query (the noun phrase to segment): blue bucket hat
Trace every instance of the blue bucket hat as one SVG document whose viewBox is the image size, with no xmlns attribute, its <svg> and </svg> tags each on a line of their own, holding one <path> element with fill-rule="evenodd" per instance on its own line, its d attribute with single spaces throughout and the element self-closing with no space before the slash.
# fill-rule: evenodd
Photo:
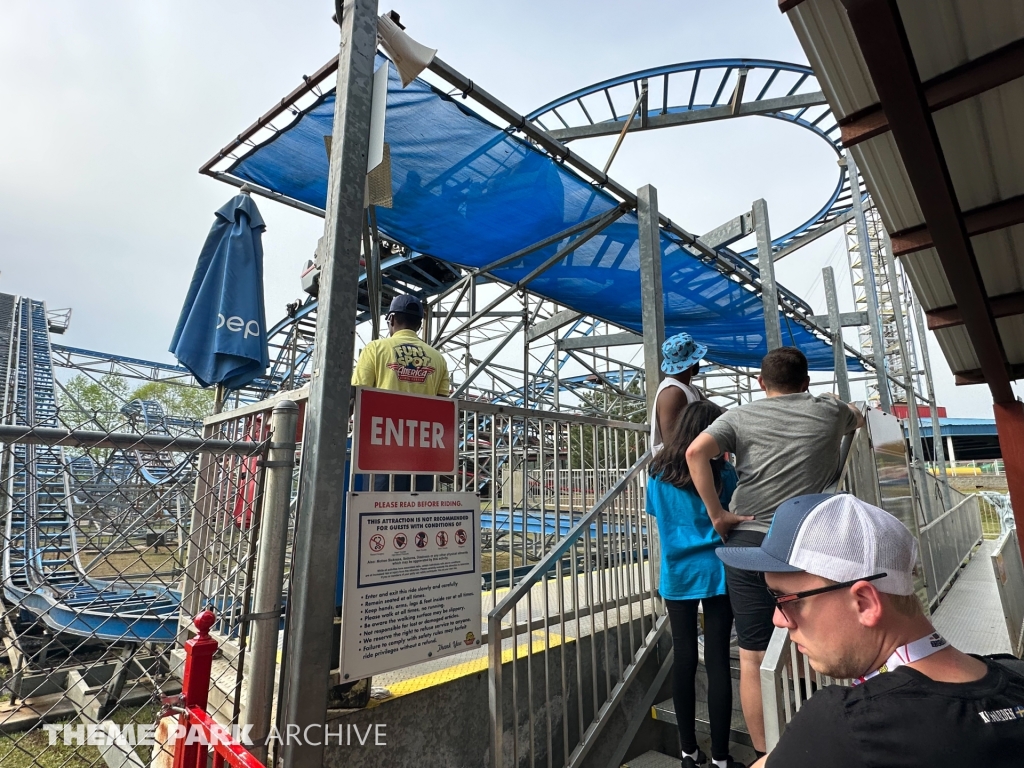
<svg viewBox="0 0 1024 768">
<path fill-rule="evenodd" d="M 706 345 L 696 342 L 689 333 L 684 332 L 668 338 L 662 345 L 663 360 L 661 366 L 663 372 L 670 375 L 681 373 L 687 370 L 703 359 L 707 351 Z"/>
</svg>

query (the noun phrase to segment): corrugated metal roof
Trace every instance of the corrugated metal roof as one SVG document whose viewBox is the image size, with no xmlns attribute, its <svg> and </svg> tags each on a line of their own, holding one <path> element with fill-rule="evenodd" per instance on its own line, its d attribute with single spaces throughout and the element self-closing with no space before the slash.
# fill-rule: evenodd
<svg viewBox="0 0 1024 768">
<path fill-rule="evenodd" d="M 931 113 L 960 208 L 964 212 L 1024 194 L 1024 81 L 1023 77 Z M 1004 0 L 899 0 L 898 6 L 922 83 L 1024 38 L 1024 2 Z M 879 97 L 841 0 L 804 0 L 787 14 L 837 118 L 842 118 L 878 103 Z M 892 134 L 887 132 L 853 146 L 852 150 L 885 225 L 890 233 L 922 225 L 924 217 Z M 1024 224 L 971 237 L 986 293 L 991 297 L 1024 290 Z M 924 310 L 957 304 L 934 247 L 901 257 Z M 981 366 L 964 325 L 937 331 L 937 339 L 953 372 L 973 371 Z M 1009 364 L 1024 364 L 1024 318 L 1017 316 L 997 320 L 997 327 Z"/>
<path fill-rule="evenodd" d="M 989 436 L 997 434 L 996 425 L 994 419 L 946 418 L 940 418 L 940 435 L 945 436 Z M 930 438 L 932 434 L 931 420 L 923 419 L 920 424 L 922 437 Z"/>
</svg>

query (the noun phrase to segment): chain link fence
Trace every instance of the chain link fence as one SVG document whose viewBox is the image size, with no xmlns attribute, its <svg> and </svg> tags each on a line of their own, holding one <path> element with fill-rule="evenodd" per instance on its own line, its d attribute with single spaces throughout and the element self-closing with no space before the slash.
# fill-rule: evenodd
<svg viewBox="0 0 1024 768">
<path fill-rule="evenodd" d="M 79 408 L 57 406 L 41 354 L 35 365 L 19 365 L 7 389 L 3 425 L 0 494 L 3 613 L 0 628 L 0 766 L 40 766 L 147 765 L 159 716 L 173 710 L 180 683 L 179 648 L 198 609 L 213 607 L 227 667 L 216 682 L 235 701 L 226 719 L 238 721 L 240 666 L 251 616 L 252 588 L 270 438 L 270 403 L 257 413 L 235 416 L 199 430 L 187 424 L 171 428 L 146 402 L 137 402 L 119 414 L 91 414 Z M 22 335 L 21 358 L 32 351 Z"/>
</svg>

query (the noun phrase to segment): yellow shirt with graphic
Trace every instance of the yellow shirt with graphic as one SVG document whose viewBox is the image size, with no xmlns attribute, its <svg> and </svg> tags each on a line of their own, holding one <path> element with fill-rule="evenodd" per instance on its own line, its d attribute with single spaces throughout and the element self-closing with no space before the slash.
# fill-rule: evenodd
<svg viewBox="0 0 1024 768">
<path fill-rule="evenodd" d="M 352 380 L 352 386 L 364 386 L 399 392 L 435 396 L 448 396 L 450 388 L 449 375 L 446 362 L 440 353 L 428 345 L 411 330 L 403 329 L 386 338 L 374 340 L 368 343 L 359 356 Z"/>
</svg>

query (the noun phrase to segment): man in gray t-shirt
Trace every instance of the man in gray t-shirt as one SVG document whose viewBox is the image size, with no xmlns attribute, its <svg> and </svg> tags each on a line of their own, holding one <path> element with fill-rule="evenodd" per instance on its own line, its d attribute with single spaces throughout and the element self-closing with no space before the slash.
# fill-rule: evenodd
<svg viewBox="0 0 1024 768">
<path fill-rule="evenodd" d="M 813 396 L 806 391 L 789 394 L 770 394 L 766 397 L 726 412 L 707 428 L 706 433 L 714 439 L 718 452 L 735 453 L 739 484 L 730 503 L 730 511 L 741 516 L 754 516 L 754 520 L 739 523 L 735 529 L 767 533 L 775 511 L 783 502 L 797 495 L 821 493 L 835 477 L 839 469 L 841 437 L 857 428 L 857 414 L 845 403 L 830 395 Z"/>
<path fill-rule="evenodd" d="M 816 396 L 810 395 L 807 360 L 797 348 L 782 347 L 765 355 L 758 380 L 767 397 L 726 412 L 691 444 L 686 456 L 693 484 L 703 500 L 716 530 L 727 540 L 726 546 L 759 547 L 778 507 L 792 497 L 822 492 L 834 479 L 839 469 L 840 449 L 843 436 L 864 425 L 863 417 L 855 408 L 830 395 Z M 741 703 L 755 750 L 765 751 L 759 668 L 773 631 L 774 604 L 770 597 L 762 574 L 726 568 L 726 579 L 739 640 L 741 675 L 740 683 Z M 709 461 L 725 452 L 736 454 L 739 483 L 727 511 L 723 509 L 716 493 Z"/>
</svg>

